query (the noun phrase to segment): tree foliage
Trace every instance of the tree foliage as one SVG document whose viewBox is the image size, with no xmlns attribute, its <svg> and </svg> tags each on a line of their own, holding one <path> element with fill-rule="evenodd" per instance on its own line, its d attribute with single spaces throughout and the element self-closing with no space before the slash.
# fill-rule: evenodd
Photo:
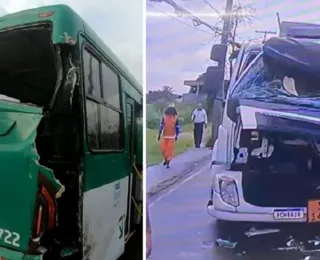
<svg viewBox="0 0 320 260">
<path fill-rule="evenodd" d="M 173 102 L 176 100 L 177 96 L 177 95 L 174 94 L 174 89 L 171 87 L 166 85 L 164 86 L 163 86 L 161 90 L 149 91 L 146 96 L 147 103 L 153 103 L 161 101 L 164 103 Z"/>
</svg>

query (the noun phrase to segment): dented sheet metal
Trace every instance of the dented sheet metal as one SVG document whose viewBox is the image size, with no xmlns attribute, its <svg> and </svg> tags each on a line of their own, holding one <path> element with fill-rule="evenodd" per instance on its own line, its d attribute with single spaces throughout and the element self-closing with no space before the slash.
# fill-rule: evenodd
<svg viewBox="0 0 320 260">
<path fill-rule="evenodd" d="M 73 36 L 71 36 L 66 32 L 64 32 L 63 36 L 61 36 L 65 41 L 66 44 L 75 45 L 76 45 L 76 40 L 71 37 Z"/>
<path fill-rule="evenodd" d="M 15 243 L 6 241 L 3 235 L 0 239 L 0 253 L 3 247 L 25 253 L 28 249 L 35 209 L 35 205 L 38 189 L 39 174 L 42 174 L 56 191 L 56 197 L 60 197 L 65 188 L 54 178 L 53 171 L 39 164 L 39 156 L 36 151 L 35 142 L 37 132 L 37 128 L 42 118 L 42 109 L 30 105 L 20 104 L 4 101 L 0 101 L 0 119 L 2 123 L 0 126 L 1 137 L 0 135 L 0 158 L 1 162 L 0 177 L 0 207 L 2 213 L 0 217 L 0 229 L 11 232 L 12 236 L 16 237 Z M 25 258 L 23 259 L 42 259 L 41 258 Z"/>
</svg>

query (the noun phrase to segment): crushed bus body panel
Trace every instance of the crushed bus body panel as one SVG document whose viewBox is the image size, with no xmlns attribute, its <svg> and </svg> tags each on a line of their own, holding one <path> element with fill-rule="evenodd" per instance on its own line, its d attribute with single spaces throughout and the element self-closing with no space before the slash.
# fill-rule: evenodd
<svg viewBox="0 0 320 260">
<path fill-rule="evenodd" d="M 42 181 L 55 197 L 59 197 L 64 189 L 60 182 L 55 179 L 51 170 L 39 164 L 39 157 L 35 145 L 35 141 L 37 134 L 37 129 L 42 117 L 42 109 L 35 106 L 5 101 L 0 101 L 0 147 L 1 169 L 0 180 L 0 196 L 7 199 L 0 200 L 0 206 L 5 213 L 1 215 L 0 222 L 0 245 L 5 248 L 11 249 L 22 252 L 29 251 L 30 237 L 32 237 L 34 217 L 39 189 L 40 174 L 44 177 Z M 9 257 L 4 254 L 3 257 Z"/>
</svg>

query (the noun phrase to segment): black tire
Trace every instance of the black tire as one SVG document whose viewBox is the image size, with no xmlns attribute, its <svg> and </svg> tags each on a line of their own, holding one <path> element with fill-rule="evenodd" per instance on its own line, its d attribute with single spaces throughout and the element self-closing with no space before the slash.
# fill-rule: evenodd
<svg viewBox="0 0 320 260">
<path fill-rule="evenodd" d="M 221 220 L 217 220 L 216 223 L 216 229 L 217 237 L 223 239 L 236 241 L 241 237 L 243 237 L 244 233 L 245 231 L 246 233 L 246 226 L 244 223 L 240 222 L 227 221 Z"/>
</svg>

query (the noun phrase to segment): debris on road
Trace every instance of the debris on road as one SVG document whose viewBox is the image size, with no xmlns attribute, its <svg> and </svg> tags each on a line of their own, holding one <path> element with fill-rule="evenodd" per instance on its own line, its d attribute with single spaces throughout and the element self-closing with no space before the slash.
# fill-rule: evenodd
<svg viewBox="0 0 320 260">
<path fill-rule="evenodd" d="M 309 244 L 314 244 L 312 245 L 316 246 L 320 245 L 320 237 L 316 236 L 315 239 L 311 240 L 308 241 Z"/>
<path fill-rule="evenodd" d="M 258 230 L 253 227 L 248 231 L 244 234 L 248 237 L 256 236 L 261 235 L 271 234 L 280 232 L 280 230 L 278 229 L 262 229 Z"/>
<path fill-rule="evenodd" d="M 219 247 L 230 248 L 228 249 L 233 249 L 237 246 L 238 242 L 233 242 L 228 240 L 218 239 L 217 238 L 216 242 Z"/>
</svg>

